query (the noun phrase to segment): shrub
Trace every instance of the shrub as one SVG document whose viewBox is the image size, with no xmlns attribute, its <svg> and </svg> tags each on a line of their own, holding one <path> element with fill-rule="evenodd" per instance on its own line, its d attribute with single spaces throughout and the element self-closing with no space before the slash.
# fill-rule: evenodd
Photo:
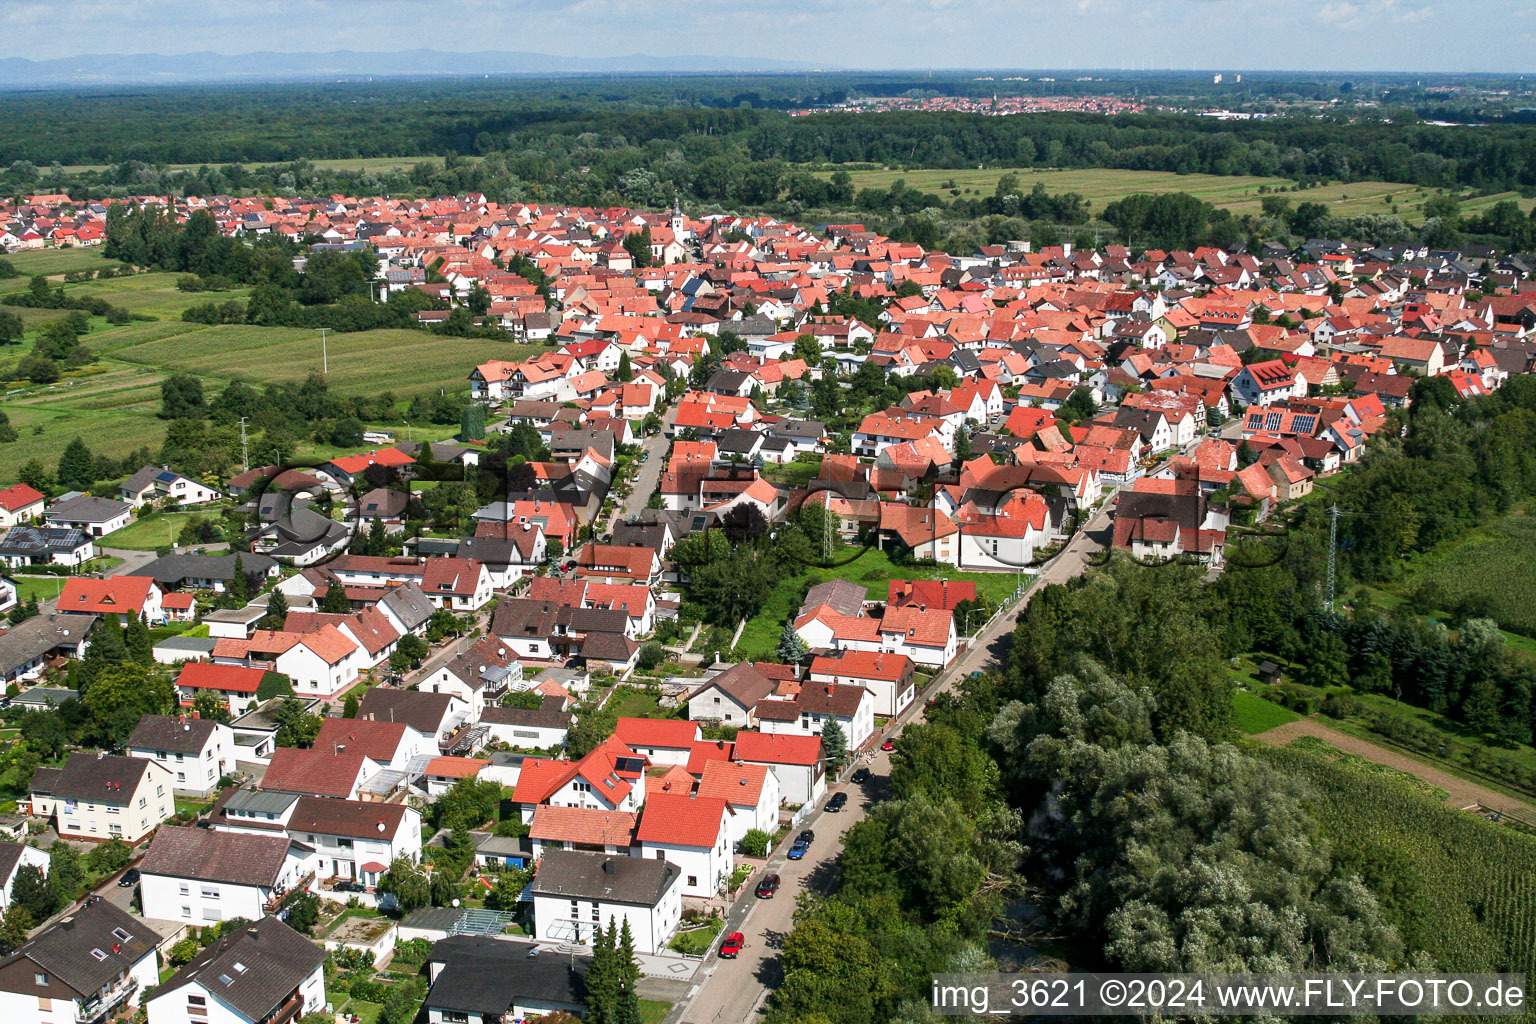
<svg viewBox="0 0 1536 1024">
<path fill-rule="evenodd" d="M 758 829 L 752 829 L 745 834 L 740 843 L 742 851 L 745 855 L 756 857 L 765 857 L 773 838 L 767 833 Z"/>
</svg>

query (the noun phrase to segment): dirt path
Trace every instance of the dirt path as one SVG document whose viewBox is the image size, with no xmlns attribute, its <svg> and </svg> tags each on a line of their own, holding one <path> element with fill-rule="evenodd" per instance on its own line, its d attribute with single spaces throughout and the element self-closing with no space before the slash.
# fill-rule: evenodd
<svg viewBox="0 0 1536 1024">
<path fill-rule="evenodd" d="M 1528 816 L 1536 815 L 1536 807 L 1473 782 L 1467 780 L 1393 750 L 1352 736 L 1310 719 L 1303 719 L 1284 724 L 1252 737 L 1268 745 L 1282 748 L 1300 736 L 1311 736 L 1321 739 L 1344 752 L 1362 757 L 1412 775 L 1446 792 L 1448 805 L 1462 810 L 1475 804 Z"/>
</svg>

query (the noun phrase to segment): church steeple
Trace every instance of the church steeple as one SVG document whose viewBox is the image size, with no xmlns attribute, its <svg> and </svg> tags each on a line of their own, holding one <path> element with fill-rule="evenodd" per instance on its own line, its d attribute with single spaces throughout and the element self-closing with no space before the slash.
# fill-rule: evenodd
<svg viewBox="0 0 1536 1024">
<path fill-rule="evenodd" d="M 675 239 L 682 242 L 687 231 L 687 221 L 682 212 L 681 207 L 680 192 L 674 191 L 674 203 L 672 209 L 669 226 L 673 233 Z"/>
</svg>

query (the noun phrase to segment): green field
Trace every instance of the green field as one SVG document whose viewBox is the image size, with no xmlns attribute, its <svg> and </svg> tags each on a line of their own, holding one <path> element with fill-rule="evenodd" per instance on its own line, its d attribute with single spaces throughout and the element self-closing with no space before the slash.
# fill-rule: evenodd
<svg viewBox="0 0 1536 1024">
<path fill-rule="evenodd" d="M 948 567 L 895 566 L 886 552 L 871 547 L 847 563 L 831 568 L 807 567 L 805 571 L 780 582 L 759 613 L 746 623 L 736 647 L 750 660 L 777 660 L 773 652 L 786 621 L 798 610 L 804 592 L 810 585 L 832 579 L 841 579 L 866 587 L 869 599 L 884 601 L 888 593 L 888 582 L 893 579 L 946 579 L 975 582 L 979 593 L 985 596 L 993 606 L 1000 606 L 1016 589 L 1019 577 L 1013 573 L 965 572 Z M 851 558 L 857 549 L 849 549 L 838 557 Z M 972 622 L 967 625 L 973 633 L 982 623 Z M 957 621 L 957 631 L 968 624 Z"/>
<path fill-rule="evenodd" d="M 992 195 L 1001 176 L 1011 173 L 1019 176 L 1024 191 L 1042 183 L 1049 193 L 1076 192 L 1084 196 L 1093 212 L 1102 211 L 1108 203 L 1134 192 L 1159 193 L 1184 192 L 1238 214 L 1259 212 L 1263 196 L 1258 187 L 1291 188 L 1290 179 L 1110 169 L 1057 170 L 989 168 L 968 170 L 858 170 L 849 172 L 855 188 L 888 188 L 897 178 L 920 192 L 947 194 L 952 186 L 966 196 Z M 1338 216 L 1394 213 L 1410 221 L 1421 220 L 1420 206 L 1434 191 L 1403 183 L 1368 181 L 1329 184 L 1285 195 L 1294 202 L 1323 202 Z M 1505 198 L 1517 200 L 1528 211 L 1536 201 L 1511 192 L 1465 200 L 1463 212 L 1474 213 Z"/>
<path fill-rule="evenodd" d="M 1244 690 L 1236 690 L 1233 694 L 1234 723 L 1240 731 L 1248 735 L 1255 735 L 1300 718 L 1300 715 L 1255 693 Z"/>
<path fill-rule="evenodd" d="M 52 275 L 81 270 L 95 270 L 122 266 L 117 260 L 104 260 L 99 247 L 73 247 L 67 248 L 33 250 L 15 253 L 6 257 L 22 275 L 20 286 L 24 287 L 28 276 L 37 274 Z M 0 289 L 16 287 L 15 278 L 0 283 Z"/>
<path fill-rule="evenodd" d="M 1413 560 L 1403 576 L 1388 588 L 1396 595 L 1404 598 L 1424 586 L 1434 605 L 1448 611 L 1468 601 L 1478 604 L 1506 630 L 1536 638 L 1536 521 L 1527 508 L 1520 508 L 1473 529 L 1460 538 Z"/>
<path fill-rule="evenodd" d="M 71 294 L 95 295 L 154 320 L 115 326 L 95 317 L 85 343 L 102 358 L 66 379 L 48 387 L 0 381 L 0 403 L 20 436 L 0 452 L 0 487 L 15 481 L 19 467 L 35 456 L 51 467 L 69 440 L 79 436 L 95 452 L 121 459 L 142 447 L 158 450 L 166 428 L 159 418 L 161 381 L 172 372 L 189 372 L 202 378 L 210 394 L 236 375 L 257 383 L 298 381 L 322 367 L 320 336 L 309 329 L 198 325 L 180 321 L 181 311 L 195 304 L 244 296 L 245 292 L 187 293 L 176 289 L 177 274 L 149 273 L 65 286 Z M 492 340 L 447 338 L 408 329 L 329 335 L 329 386 L 341 395 L 372 394 L 391 389 L 403 399 L 440 390 L 463 391 L 469 370 L 488 359 L 522 359 L 532 348 Z M 24 273 L 86 269 L 112 265 L 95 250 L 49 250 L 19 254 L 14 260 Z M 0 347 L 0 366 L 20 358 L 36 341 L 35 329 L 19 345 Z M 30 328 L 64 315 L 66 311 L 17 308 Z M 24 277 L 0 283 L 26 285 Z"/>
<path fill-rule="evenodd" d="M 345 334 L 331 333 L 326 342 L 331 390 L 345 394 L 372 394 L 389 389 L 403 395 L 463 388 L 473 366 L 490 359 L 518 360 L 535 348 L 491 340 L 447 338 L 416 330 L 383 330 Z M 114 351 L 115 358 L 169 372 L 185 372 L 211 379 L 226 379 L 238 375 L 254 382 L 298 381 L 322 366 L 321 336 L 315 331 L 302 328 L 229 325 L 204 328 L 192 335 L 145 342 Z"/>
</svg>

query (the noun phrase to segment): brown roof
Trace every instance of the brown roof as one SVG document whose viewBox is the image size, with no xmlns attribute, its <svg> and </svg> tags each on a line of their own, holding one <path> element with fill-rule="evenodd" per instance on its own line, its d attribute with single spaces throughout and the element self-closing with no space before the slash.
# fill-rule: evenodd
<svg viewBox="0 0 1536 1024">
<path fill-rule="evenodd" d="M 266 790 L 344 798 L 349 797 L 357 784 L 364 767 L 365 755 L 359 752 L 348 751 L 338 755 L 328 749 L 303 749 L 280 747 L 274 750 L 271 761 L 262 779 L 261 788 Z"/>
<path fill-rule="evenodd" d="M 774 682 L 746 662 L 742 662 L 721 673 L 703 685 L 690 696 L 702 693 L 713 687 L 717 687 L 744 708 L 750 708 L 776 689 Z"/>
<path fill-rule="evenodd" d="M 272 887 L 280 876 L 290 845 L 288 837 L 265 836 L 202 828 L 161 825 L 140 866 L 142 873 L 253 886 Z"/>
<path fill-rule="evenodd" d="M 289 829 L 296 832 L 320 833 L 355 838 L 366 838 L 380 841 L 392 838 L 399 832 L 407 809 L 401 805 L 305 796 L 299 800 L 289 821 Z"/>
<path fill-rule="evenodd" d="M 389 763 L 398 751 L 408 725 L 401 721 L 389 721 L 331 718 L 324 722 L 315 740 L 315 748 L 328 751 L 339 745 L 345 753 L 364 755 L 382 763 Z"/>
</svg>

